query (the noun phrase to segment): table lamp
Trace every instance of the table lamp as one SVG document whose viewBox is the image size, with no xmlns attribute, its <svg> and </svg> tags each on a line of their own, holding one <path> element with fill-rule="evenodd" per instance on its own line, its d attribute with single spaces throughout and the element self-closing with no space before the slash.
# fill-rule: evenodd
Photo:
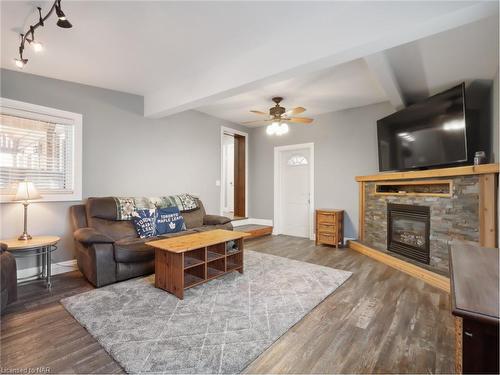
<svg viewBox="0 0 500 375">
<path fill-rule="evenodd" d="M 23 203 L 24 207 L 24 229 L 23 234 L 18 237 L 18 240 L 28 240 L 32 238 L 27 232 L 27 212 L 28 206 L 31 200 L 40 199 L 41 197 L 37 190 L 32 182 L 24 181 L 19 183 L 17 188 L 17 192 L 15 196 L 14 201 L 19 201 Z"/>
</svg>

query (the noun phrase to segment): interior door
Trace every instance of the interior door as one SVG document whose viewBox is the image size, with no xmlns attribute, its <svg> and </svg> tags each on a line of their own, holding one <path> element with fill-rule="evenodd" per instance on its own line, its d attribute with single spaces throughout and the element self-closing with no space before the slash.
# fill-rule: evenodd
<svg viewBox="0 0 500 375">
<path fill-rule="evenodd" d="M 281 169 L 280 198 L 280 213 L 281 233 L 288 235 L 309 238 L 310 226 L 310 162 L 310 149 L 306 148 L 302 149 L 282 151 L 280 163 Z"/>
<path fill-rule="evenodd" d="M 224 210 L 228 212 L 233 212 L 234 208 L 234 143 L 224 144 L 224 181 L 225 185 L 224 204 Z"/>
</svg>

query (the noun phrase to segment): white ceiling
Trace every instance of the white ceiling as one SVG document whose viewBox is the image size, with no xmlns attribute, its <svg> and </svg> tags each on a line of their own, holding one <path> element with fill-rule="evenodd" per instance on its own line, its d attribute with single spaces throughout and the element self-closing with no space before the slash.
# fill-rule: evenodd
<svg viewBox="0 0 500 375">
<path fill-rule="evenodd" d="M 385 52 L 402 91 L 408 102 L 414 102 L 464 81 L 479 80 L 483 79 L 488 80 L 493 79 L 499 67 L 499 22 L 498 17 L 490 17 L 476 22 L 397 47 L 391 49 Z"/>
<path fill-rule="evenodd" d="M 213 104 L 196 108 L 198 110 L 214 116 L 238 123 L 244 121 L 258 120 L 260 116 L 250 113 L 250 109 L 260 110 L 267 113 L 269 108 L 275 104 L 270 99 L 275 96 L 282 96 L 284 100 L 281 105 L 289 109 L 300 105 L 308 110 L 300 116 L 308 117 L 323 113 L 387 101 L 385 93 L 377 81 L 372 75 L 363 59 L 357 59 L 351 62 L 342 64 L 329 69 L 323 70 L 273 84 L 225 99 L 219 101 Z M 263 124 L 253 124 L 249 126 L 259 126 Z"/>
<path fill-rule="evenodd" d="M 381 51 L 498 14 L 498 3 L 485 1 L 430 1 L 324 2 L 302 1 L 259 2 L 119 1 L 63 1 L 63 9 L 75 27 L 68 30 L 55 27 L 55 16 L 35 35 L 44 43 L 45 49 L 39 56 L 28 50 L 26 56 L 30 60 L 24 72 L 111 89 L 144 95 L 146 116 L 159 117 L 187 109 L 202 107 L 206 110 L 220 101 L 221 114 L 224 110 L 224 100 L 232 97 L 257 98 L 259 88 L 272 96 L 271 91 L 282 88 L 289 97 L 287 104 L 309 106 L 310 113 L 380 101 L 380 88 L 374 79 L 381 80 L 377 75 L 371 77 L 360 58 Z M 16 56 L 19 40 L 18 33 L 37 20 L 35 5 L 40 4 L 46 9 L 52 4 L 46 1 L 1 1 L 1 67 L 15 70 L 12 60 Z M 238 102 L 241 108 L 267 108 L 265 100 L 246 104 Z M 332 100 L 343 85 L 349 95 Z M 307 86 L 311 90 L 307 95 L 292 89 Z M 395 53 L 388 59 L 391 65 L 396 60 Z M 328 81 L 333 86 L 331 94 L 327 88 Z M 381 83 L 387 93 L 387 82 Z M 321 93 L 313 99 L 316 89 Z M 437 71 L 429 76 L 442 75 Z"/>
<path fill-rule="evenodd" d="M 477 79 L 493 79 L 498 69 L 499 40 L 498 19 L 493 16 L 476 22 L 387 50 L 385 54 L 401 90 L 401 94 L 408 104 L 443 90 L 461 82 Z M 307 107 L 307 112 L 300 116 L 312 116 L 324 113 L 388 101 L 387 95 L 379 81 L 379 77 L 371 71 L 364 59 L 358 59 L 325 70 L 296 77 L 292 79 L 268 85 L 197 108 L 202 112 L 237 123 L 260 118 L 248 111 L 252 109 L 267 111 L 273 104 L 271 100 L 272 96 L 281 96 L 285 98 L 283 105 L 288 108 L 299 106 Z M 262 122 L 249 126 L 262 126 Z"/>
</svg>

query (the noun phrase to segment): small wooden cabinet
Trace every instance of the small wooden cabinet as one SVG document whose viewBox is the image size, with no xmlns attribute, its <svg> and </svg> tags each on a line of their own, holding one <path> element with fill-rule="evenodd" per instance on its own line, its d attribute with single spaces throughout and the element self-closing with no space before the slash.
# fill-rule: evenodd
<svg viewBox="0 0 500 375">
<path fill-rule="evenodd" d="M 337 248 L 343 244 L 343 210 L 331 209 L 317 209 L 315 216 L 315 229 L 316 245 L 323 244 L 333 245 Z"/>
</svg>

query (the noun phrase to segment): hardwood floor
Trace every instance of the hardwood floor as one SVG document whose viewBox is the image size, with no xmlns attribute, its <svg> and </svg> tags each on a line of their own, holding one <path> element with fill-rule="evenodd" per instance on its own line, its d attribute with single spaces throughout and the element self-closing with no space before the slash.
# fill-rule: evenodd
<svg viewBox="0 0 500 375">
<path fill-rule="evenodd" d="M 244 371 L 250 373 L 450 373 L 454 370 L 454 326 L 449 310 L 448 294 L 352 250 L 318 246 L 309 240 L 285 236 L 266 236 L 246 242 L 247 249 L 352 271 L 352 277 L 270 347 Z M 19 288 L 20 300 L 8 308 L 1 322 L 1 342 L 0 355 L 2 368 L 50 367 L 50 373 L 119 373 L 123 371 L 89 334 L 69 315 L 58 301 L 62 298 L 92 289 L 78 271 L 55 276 L 52 292 L 47 292 L 41 284 L 29 284 Z"/>
</svg>

